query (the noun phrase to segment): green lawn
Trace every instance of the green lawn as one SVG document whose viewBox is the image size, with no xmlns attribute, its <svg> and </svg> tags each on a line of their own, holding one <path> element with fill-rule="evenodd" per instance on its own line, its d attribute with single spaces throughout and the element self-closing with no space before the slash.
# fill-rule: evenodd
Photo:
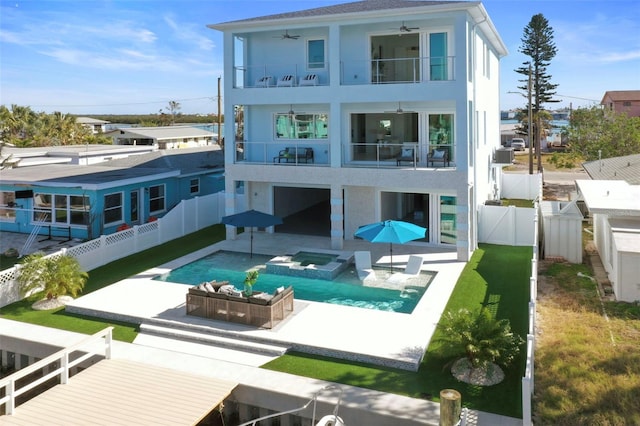
<svg viewBox="0 0 640 426">
<path fill-rule="evenodd" d="M 85 286 L 83 294 L 89 293 L 149 269 L 213 244 L 224 239 L 225 235 L 224 225 L 215 225 L 194 233 L 110 263 L 89 271 L 89 278 Z M 37 299 L 32 297 L 0 308 L 0 316 L 4 318 L 81 333 L 92 334 L 109 326 L 114 326 L 114 339 L 132 343 L 136 336 L 138 325 L 114 322 L 107 322 L 95 318 L 73 315 L 65 312 L 64 308 L 46 311 L 35 311 L 30 307 Z"/>
<path fill-rule="evenodd" d="M 413 397 L 426 398 L 438 401 L 440 389 L 453 388 L 461 392 L 463 405 L 475 409 L 515 417 L 522 417 L 521 398 L 521 379 L 524 373 L 524 345 L 520 357 L 509 370 L 505 371 L 505 380 L 497 385 L 485 388 L 458 382 L 447 369 L 451 359 L 442 351 L 438 341 L 440 334 L 437 329 L 418 372 L 375 367 L 368 365 L 297 353 L 288 354 L 267 364 L 264 368 Z M 516 247 L 489 245 L 481 245 L 465 268 L 447 305 L 446 310 L 456 310 L 463 307 L 472 308 L 487 306 L 500 318 L 509 319 L 513 330 L 525 339 L 528 327 L 527 323 L 530 268 L 532 247 Z"/>
<path fill-rule="evenodd" d="M 524 369 L 524 362 L 521 357 L 510 370 L 506 370 L 506 380 L 498 385 L 485 388 L 458 383 L 446 369 L 451 359 L 443 353 L 437 341 L 440 333 L 436 331 L 419 371 L 413 372 L 380 367 L 297 353 L 288 354 L 264 366 L 264 368 L 387 392 L 438 401 L 440 389 L 455 388 L 462 393 L 463 405 L 476 409 L 516 417 L 521 417 L 520 384 Z M 509 318 L 514 331 L 525 338 L 527 330 L 527 307 L 529 291 L 531 248 L 488 245 L 481 245 L 465 268 L 447 306 L 447 310 L 488 306 L 501 318 Z M 136 254 L 89 271 L 89 279 L 84 292 L 86 294 L 224 239 L 224 226 L 216 225 L 187 236 Z M 137 325 L 107 322 L 90 318 L 67 314 L 63 309 L 52 311 L 34 311 L 29 307 L 35 300 L 28 299 L 0 308 L 0 317 L 82 333 L 91 334 L 108 326 L 115 326 L 114 339 L 130 342 L 134 340 L 137 332 Z"/>
</svg>

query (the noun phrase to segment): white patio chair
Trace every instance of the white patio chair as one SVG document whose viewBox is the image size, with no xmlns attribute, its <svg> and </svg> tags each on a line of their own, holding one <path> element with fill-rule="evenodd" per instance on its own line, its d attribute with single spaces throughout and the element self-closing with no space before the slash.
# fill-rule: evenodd
<svg viewBox="0 0 640 426">
<path fill-rule="evenodd" d="M 308 74 L 300 81 L 299 85 L 302 86 L 317 86 L 319 82 L 318 80 L 318 76 L 315 74 Z"/>
<path fill-rule="evenodd" d="M 296 80 L 295 76 L 291 75 L 285 75 L 278 79 L 277 86 L 280 87 L 291 87 L 295 86 Z"/>
<path fill-rule="evenodd" d="M 355 251 L 354 253 L 356 269 L 358 274 L 359 279 L 363 281 L 369 279 L 375 279 L 375 273 L 372 267 L 371 259 L 371 255 L 369 251 Z"/>
<path fill-rule="evenodd" d="M 269 87 L 273 86 L 273 77 L 271 76 L 264 76 L 256 80 L 256 87 Z"/>
<path fill-rule="evenodd" d="M 422 257 L 414 255 L 410 255 L 404 271 L 392 274 L 387 280 L 388 282 L 395 283 L 401 283 L 412 277 L 415 277 L 420 274 L 421 268 L 424 260 Z"/>
</svg>

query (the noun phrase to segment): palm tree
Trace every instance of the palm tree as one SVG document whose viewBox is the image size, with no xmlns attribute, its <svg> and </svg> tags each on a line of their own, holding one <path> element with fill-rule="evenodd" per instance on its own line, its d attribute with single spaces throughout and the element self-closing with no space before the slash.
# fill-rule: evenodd
<svg viewBox="0 0 640 426">
<path fill-rule="evenodd" d="M 447 312 L 438 326 L 441 330 L 443 335 L 440 339 L 447 351 L 457 357 L 465 356 L 472 368 L 486 368 L 491 364 L 498 364 L 506 367 L 512 362 L 520 351 L 520 347 L 524 342 L 522 338 L 512 332 L 509 321 L 505 319 L 498 320 L 485 308 L 476 313 L 463 308 L 455 312 Z"/>
<path fill-rule="evenodd" d="M 88 278 L 88 274 L 82 270 L 79 263 L 76 258 L 68 255 L 64 255 L 56 257 L 51 256 L 47 256 L 42 252 L 37 252 L 25 257 L 21 264 L 17 278 L 22 296 L 33 294 L 41 294 L 45 295 L 47 299 L 51 299 L 68 294 L 74 297 L 83 290 L 85 284 Z"/>
</svg>

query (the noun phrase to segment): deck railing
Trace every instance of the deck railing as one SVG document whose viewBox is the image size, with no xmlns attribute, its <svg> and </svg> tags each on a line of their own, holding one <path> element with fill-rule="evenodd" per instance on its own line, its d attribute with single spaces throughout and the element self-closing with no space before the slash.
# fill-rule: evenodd
<svg viewBox="0 0 640 426">
<path fill-rule="evenodd" d="M 5 397 L 0 398 L 0 407 L 5 406 L 5 415 L 13 415 L 16 408 L 16 398 L 37 387 L 44 384 L 52 379 L 59 378 L 60 384 L 67 384 L 70 377 L 70 369 L 97 355 L 107 359 L 111 358 L 113 327 L 108 327 L 70 347 L 63 349 L 12 374 L 0 380 L 0 391 L 4 390 Z M 55 369 L 30 382 L 21 380 L 31 375 L 42 371 L 52 365 Z M 99 343 L 104 339 L 103 345 Z"/>
</svg>

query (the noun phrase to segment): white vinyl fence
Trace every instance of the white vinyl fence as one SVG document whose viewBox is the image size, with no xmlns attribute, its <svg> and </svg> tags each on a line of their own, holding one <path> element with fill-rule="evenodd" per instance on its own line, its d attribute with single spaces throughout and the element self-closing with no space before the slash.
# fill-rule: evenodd
<svg viewBox="0 0 640 426">
<path fill-rule="evenodd" d="M 88 271 L 143 250 L 148 249 L 199 230 L 212 225 L 220 223 L 225 213 L 225 196 L 224 191 L 211 195 L 184 200 L 164 216 L 156 221 L 133 227 L 129 229 L 101 237 L 49 255 L 50 256 L 70 255 L 76 258 L 84 270 Z M 15 279 L 19 266 L 0 272 L 0 308 L 22 299 Z M 244 204 L 242 198 L 238 204 Z"/>
<path fill-rule="evenodd" d="M 535 200 L 541 195 L 541 190 L 543 182 L 543 174 L 538 174 L 510 173 L 502 173 L 500 198 Z"/>
</svg>

